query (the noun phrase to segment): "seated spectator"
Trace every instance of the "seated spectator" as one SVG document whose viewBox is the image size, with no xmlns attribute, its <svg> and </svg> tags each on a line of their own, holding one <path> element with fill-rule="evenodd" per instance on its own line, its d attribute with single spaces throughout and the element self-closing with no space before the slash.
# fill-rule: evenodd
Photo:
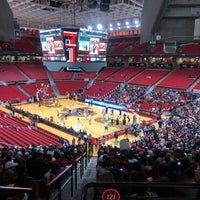
<svg viewBox="0 0 200 200">
<path fill-rule="evenodd" d="M 126 196 L 131 197 L 136 197 L 136 198 L 138 197 L 140 199 L 144 199 L 142 198 L 146 199 L 144 198 L 150 195 L 147 192 L 147 188 L 139 187 L 131 187 L 128 195 Z M 147 179 L 146 175 L 142 172 L 132 171 L 130 174 L 130 182 L 146 182 L 147 180 Z"/>
<path fill-rule="evenodd" d="M 185 200 L 192 199 L 199 199 L 200 197 L 200 195 L 199 188 L 182 188 L 180 189 L 179 190 L 179 194 L 181 198 L 181 199 Z M 195 172 L 192 168 L 188 168 L 184 170 L 184 181 L 182 183 L 188 184 L 192 184 L 196 185 L 197 184 L 195 180 Z"/>
<path fill-rule="evenodd" d="M 58 163 L 54 162 L 52 162 L 53 158 L 51 154 L 49 154 L 46 156 L 46 160 L 48 167 L 49 171 L 45 174 L 45 178 L 48 183 L 50 181 L 54 178 L 60 173 L 61 169 L 60 165 Z"/>
<path fill-rule="evenodd" d="M 156 183 L 161 183 L 159 184 L 165 183 L 169 183 L 170 185 L 170 182 L 168 178 L 168 170 L 167 166 L 163 164 L 159 164 L 157 168 L 157 176 Z M 159 197 L 163 198 L 170 197 L 168 198 L 175 197 L 176 197 L 176 192 L 175 188 L 171 187 L 173 188 L 167 188 L 169 189 L 163 188 L 155 188 L 154 190 L 158 196 Z"/>
<path fill-rule="evenodd" d="M 30 176 L 37 180 L 39 179 L 43 179 L 45 178 L 45 174 L 49 171 L 48 165 L 45 162 L 41 157 L 42 155 L 42 153 L 34 149 L 33 149 L 31 153 L 31 155 L 26 161 L 27 172 L 29 176 Z"/>
<path fill-rule="evenodd" d="M 99 182 L 108 182 L 110 183 L 115 182 L 113 175 L 109 170 L 105 170 L 101 175 L 99 178 Z M 100 200 L 101 198 L 101 197 L 106 188 L 100 187 L 102 188 L 96 188 L 95 195 L 95 197 L 99 197 Z"/>
<path fill-rule="evenodd" d="M 67 164 L 63 159 L 63 156 L 60 155 L 62 154 L 58 151 L 54 151 L 54 156 L 53 154 L 54 160 L 52 160 L 53 163 L 57 163 L 60 167 L 61 171 L 62 171 L 66 168 Z"/>
<path fill-rule="evenodd" d="M 14 170 L 10 168 L 10 170 L 8 167 L 8 169 L 4 171 L 2 178 L 2 185 L 7 186 L 12 186 L 10 187 L 14 186 Z"/>
<path fill-rule="evenodd" d="M 23 164 L 19 164 L 16 168 L 16 175 L 15 186 L 18 187 L 30 188 L 34 191 L 30 194 L 32 195 L 28 197 L 30 200 L 36 200 L 38 199 L 39 191 L 38 185 L 36 181 L 33 177 L 28 176 L 27 173 L 26 166 Z"/>
<path fill-rule="evenodd" d="M 15 173 L 15 169 L 18 164 L 19 163 L 15 163 L 11 161 L 9 161 L 5 163 L 5 165 L 4 169 L 2 173 L 2 178 L 1 183 L 2 181 L 1 185 L 4 186 L 14 187 L 15 185 L 15 178 L 16 174 Z M 19 193 L 15 191 L 9 191 L 3 190 L 2 192 L 1 190 L 0 199 L 2 200 L 6 200 L 10 198 L 19 198 L 17 199 L 22 200 L 24 197 L 24 195 Z"/>
<path fill-rule="evenodd" d="M 14 184 L 14 168 L 19 164 L 12 161 L 7 161 L 4 165 L 4 167 L 1 172 L 0 175 L 0 185 L 8 185 L 12 184 L 10 185 Z"/>
</svg>

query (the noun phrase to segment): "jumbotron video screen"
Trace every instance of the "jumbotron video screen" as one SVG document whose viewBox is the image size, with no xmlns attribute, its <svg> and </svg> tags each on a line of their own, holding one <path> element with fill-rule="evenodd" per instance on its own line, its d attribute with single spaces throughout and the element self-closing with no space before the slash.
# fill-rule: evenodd
<svg viewBox="0 0 200 200">
<path fill-rule="evenodd" d="M 85 61 L 105 61 L 106 59 L 107 41 L 107 33 L 103 32 L 96 31 L 92 31 L 85 29 L 80 29 L 78 36 L 78 57 L 81 59 L 88 59 Z"/>
<path fill-rule="evenodd" d="M 43 61 L 54 61 L 75 62 L 105 62 L 106 60 L 107 44 L 107 40 L 108 34 L 105 32 L 91 30 L 80 28 L 58 28 L 60 29 L 55 29 L 40 31 L 40 39 L 42 48 L 43 56 Z"/>
<path fill-rule="evenodd" d="M 41 43 L 43 56 L 43 60 L 48 61 L 66 61 L 66 58 L 64 48 L 63 38 L 61 29 L 54 29 L 50 30 L 40 31 L 40 41 Z"/>
</svg>

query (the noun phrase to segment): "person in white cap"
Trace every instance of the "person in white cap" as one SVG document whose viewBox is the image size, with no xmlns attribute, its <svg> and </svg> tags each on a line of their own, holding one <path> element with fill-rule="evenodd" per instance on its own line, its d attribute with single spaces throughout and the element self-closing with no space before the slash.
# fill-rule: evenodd
<svg viewBox="0 0 200 200">
<path fill-rule="evenodd" d="M 14 186 L 14 173 L 15 175 L 14 169 L 18 164 L 19 163 L 15 163 L 12 161 L 7 161 L 4 166 L 4 169 L 0 175 L 1 183 L 2 185 L 7 186 Z"/>
</svg>

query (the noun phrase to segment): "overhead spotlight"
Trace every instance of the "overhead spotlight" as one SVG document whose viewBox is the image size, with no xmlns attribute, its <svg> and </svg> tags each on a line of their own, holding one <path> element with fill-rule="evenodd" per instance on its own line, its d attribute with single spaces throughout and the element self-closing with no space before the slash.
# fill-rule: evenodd
<svg viewBox="0 0 200 200">
<path fill-rule="evenodd" d="M 139 21 L 136 19 L 134 22 L 136 25 L 139 24 Z"/>
<path fill-rule="evenodd" d="M 100 5 L 100 10 L 103 11 L 108 11 L 109 10 L 110 0 L 101 0 Z"/>
<path fill-rule="evenodd" d="M 102 28 L 102 24 L 97 24 L 97 28 L 98 30 L 102 30 L 103 26 Z"/>
<path fill-rule="evenodd" d="M 88 28 L 88 30 L 92 31 L 90 30 L 92 30 L 92 26 L 89 25 Z"/>
<path fill-rule="evenodd" d="M 88 8 L 96 8 L 97 6 L 97 1 L 95 0 L 87 0 L 87 4 Z"/>
</svg>

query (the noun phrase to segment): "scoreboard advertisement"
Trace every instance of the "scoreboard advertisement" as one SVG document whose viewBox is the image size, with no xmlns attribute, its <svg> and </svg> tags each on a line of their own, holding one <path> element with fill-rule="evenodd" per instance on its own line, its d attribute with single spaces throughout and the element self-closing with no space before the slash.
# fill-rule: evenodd
<svg viewBox="0 0 200 200">
<path fill-rule="evenodd" d="M 101 62 L 101 61 L 106 62 L 107 38 L 107 33 L 103 32 L 95 31 L 91 31 L 86 29 L 78 28 L 58 28 L 60 29 L 55 29 L 40 31 L 40 39 L 42 48 L 43 58 L 44 61 L 53 61 L 76 62 L 92 62 L 96 61 Z"/>
</svg>

